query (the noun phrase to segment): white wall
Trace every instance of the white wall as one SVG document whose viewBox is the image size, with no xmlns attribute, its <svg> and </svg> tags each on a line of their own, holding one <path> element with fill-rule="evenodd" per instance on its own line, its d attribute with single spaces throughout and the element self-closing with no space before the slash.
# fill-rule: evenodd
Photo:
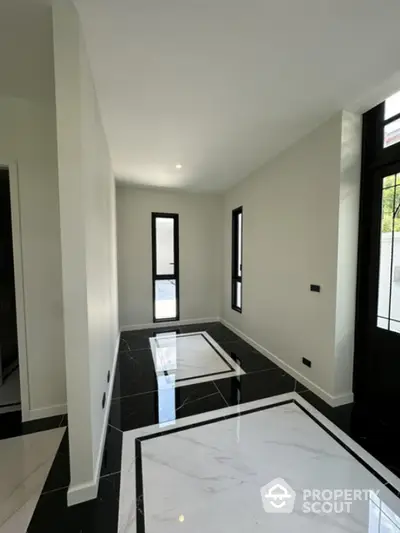
<svg viewBox="0 0 400 533">
<path fill-rule="evenodd" d="M 337 396 L 351 394 L 351 370 L 348 366 L 350 344 L 344 349 L 346 361 L 339 371 L 336 362 L 341 356 L 337 350 L 344 330 L 349 333 L 348 322 L 354 326 L 354 304 L 356 261 L 356 236 L 358 220 L 357 190 L 346 208 L 341 200 L 342 184 L 346 180 L 342 159 L 342 112 L 334 117 L 245 180 L 225 195 L 224 222 L 224 277 L 223 318 L 279 359 L 283 366 L 302 375 L 315 384 L 314 390 L 328 400 L 340 402 Z M 231 310 L 231 214 L 233 209 L 243 204 L 243 314 Z M 341 310 L 347 306 L 348 310 L 344 324 L 338 329 L 336 322 Z M 338 268 L 343 275 L 344 268 L 350 269 L 347 279 L 338 286 Z M 320 294 L 310 292 L 310 283 L 323 286 Z M 302 365 L 302 356 L 312 360 L 312 369 Z M 351 181 L 360 179 L 352 162 Z M 343 258 L 350 245 L 355 247 L 347 261 Z M 346 228 L 351 230 L 351 235 L 345 243 L 344 236 Z M 352 291 L 349 296 L 340 300 L 344 290 Z M 339 235 L 339 217 L 342 222 Z"/>
<path fill-rule="evenodd" d="M 64 312 L 71 477 L 68 499 L 70 505 L 96 496 L 113 381 L 107 385 L 107 372 L 113 372 L 117 352 L 118 328 L 115 217 L 115 187 L 107 143 L 99 113 L 97 100 L 77 13 L 73 4 L 65 0 L 57 0 L 53 6 L 59 173 Z M 102 408 L 102 397 L 106 392 L 107 406 Z"/>
<path fill-rule="evenodd" d="M 216 318 L 220 316 L 221 281 L 222 209 L 222 199 L 220 195 L 210 194 L 198 194 L 137 188 L 132 186 L 122 185 L 117 187 L 118 278 L 119 282 L 119 305 L 120 325 L 123 327 L 152 324 L 153 320 L 152 289 L 151 212 L 179 213 L 180 243 L 180 320 Z"/>
<path fill-rule="evenodd" d="M 360 181 L 361 171 L 361 142 L 362 132 L 360 115 L 355 114 L 344 111 L 342 117 L 340 183 L 338 221 L 337 279 L 336 296 L 335 351 L 335 378 L 333 389 L 336 395 L 345 394 L 352 389 L 355 322 L 358 240 L 359 208 Z"/>
<path fill-rule="evenodd" d="M 26 364 L 21 360 L 22 403 L 23 419 L 27 420 L 66 412 L 66 391 L 65 378 L 60 237 L 57 162 L 56 125 L 54 94 L 54 77 L 51 8 L 35 3 L 19 7 L 14 3 L 2 9 L 0 40 L 0 48 L 8 54 L 0 53 L 2 72 L 0 83 L 0 165 L 12 166 L 13 218 L 19 202 L 19 220 L 14 218 L 13 231 L 19 224 L 21 245 L 18 258 L 21 262 L 21 270 L 16 266 L 18 301 L 25 323 L 18 322 L 18 336 L 27 353 Z M 19 53 L 29 48 L 30 54 Z M 25 351 L 20 347 L 20 356 Z"/>
</svg>

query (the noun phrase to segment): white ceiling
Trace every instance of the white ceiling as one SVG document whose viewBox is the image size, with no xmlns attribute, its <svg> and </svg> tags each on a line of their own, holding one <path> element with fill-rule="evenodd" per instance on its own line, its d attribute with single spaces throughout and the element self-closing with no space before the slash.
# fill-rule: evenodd
<svg viewBox="0 0 400 533">
<path fill-rule="evenodd" d="M 115 172 L 119 179 L 150 186 L 180 187 L 195 190 L 223 190 L 240 180 L 342 108 L 366 107 L 370 98 L 378 98 L 375 89 L 400 69 L 400 2 L 396 0 L 75 0 L 82 22 Z M 184 165 L 180 171 L 175 168 L 176 162 Z"/>
</svg>

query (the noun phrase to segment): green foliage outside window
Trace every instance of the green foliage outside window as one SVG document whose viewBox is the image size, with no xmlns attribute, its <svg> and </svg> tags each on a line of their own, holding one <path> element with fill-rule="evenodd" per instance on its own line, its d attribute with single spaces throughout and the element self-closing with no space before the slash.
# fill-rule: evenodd
<svg viewBox="0 0 400 533">
<path fill-rule="evenodd" d="M 394 231 L 396 232 L 400 232 L 400 209 L 398 209 L 400 202 L 400 174 L 397 177 L 397 187 L 395 187 L 396 180 L 396 176 L 389 176 L 384 179 L 382 205 L 382 233 L 386 233 Z M 394 218 L 394 228 L 393 225 L 393 216 L 395 212 L 396 214 Z"/>
</svg>

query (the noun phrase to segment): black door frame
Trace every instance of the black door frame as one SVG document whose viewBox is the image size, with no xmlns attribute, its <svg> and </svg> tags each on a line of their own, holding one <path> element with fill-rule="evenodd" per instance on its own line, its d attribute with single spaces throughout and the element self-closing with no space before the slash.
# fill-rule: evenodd
<svg viewBox="0 0 400 533">
<path fill-rule="evenodd" d="M 385 103 L 383 102 L 363 115 L 362 140 L 362 154 L 359 226 L 357 278 L 355 340 L 353 385 L 355 400 L 359 397 L 366 399 L 377 384 L 374 372 L 373 350 L 370 344 L 371 333 L 377 326 L 376 322 L 377 314 L 377 291 L 379 280 L 379 271 L 376 267 L 379 261 L 380 245 L 380 233 L 381 229 L 377 222 L 381 214 L 382 192 L 382 178 L 391 174 L 395 170 L 400 173 L 400 142 L 384 149 L 384 125 L 400 118 L 399 114 L 385 121 Z M 385 331 L 386 335 L 391 333 Z M 382 357 L 384 350 L 382 346 Z"/>
<path fill-rule="evenodd" d="M 153 309 L 153 323 L 168 322 L 177 322 L 180 318 L 180 271 L 179 248 L 179 215 L 172 213 L 152 212 L 151 228 L 152 234 L 152 287 Z M 157 274 L 156 234 L 156 218 L 174 219 L 174 273 L 171 275 L 161 275 Z M 176 284 L 176 318 L 157 319 L 155 315 L 155 305 L 156 291 L 155 287 L 158 280 L 175 280 Z"/>
</svg>

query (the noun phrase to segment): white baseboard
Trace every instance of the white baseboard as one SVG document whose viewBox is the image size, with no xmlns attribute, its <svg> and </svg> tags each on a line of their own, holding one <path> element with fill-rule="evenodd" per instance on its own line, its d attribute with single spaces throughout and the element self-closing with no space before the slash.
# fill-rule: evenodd
<svg viewBox="0 0 400 533">
<path fill-rule="evenodd" d="M 67 404 L 56 405 L 47 407 L 34 409 L 30 409 L 27 414 L 22 421 L 26 422 L 58 415 L 62 415 L 67 414 Z"/>
<path fill-rule="evenodd" d="M 218 317 L 214 317 L 210 318 L 187 319 L 176 321 L 162 322 L 134 325 L 125 325 L 120 327 L 121 332 L 138 330 L 145 329 L 149 329 L 169 327 L 180 326 L 202 323 L 215 322 L 219 322 L 222 320 Z"/>
<path fill-rule="evenodd" d="M 224 319 L 220 319 L 223 324 L 273 362 L 314 393 L 332 407 L 336 407 L 350 403 L 352 403 L 354 398 L 352 392 L 351 392 L 337 396 L 333 396 L 324 390 L 281 359 L 262 346 Z"/>
<path fill-rule="evenodd" d="M 120 338 L 120 334 L 118 334 L 110 376 L 110 380 L 106 400 L 105 410 L 102 430 L 100 440 L 100 444 L 95 469 L 94 479 L 88 482 L 69 486 L 67 497 L 68 506 L 72 506 L 90 500 L 95 499 L 97 496 L 105 442 L 106 438 L 112 395 L 118 356 Z"/>
</svg>

